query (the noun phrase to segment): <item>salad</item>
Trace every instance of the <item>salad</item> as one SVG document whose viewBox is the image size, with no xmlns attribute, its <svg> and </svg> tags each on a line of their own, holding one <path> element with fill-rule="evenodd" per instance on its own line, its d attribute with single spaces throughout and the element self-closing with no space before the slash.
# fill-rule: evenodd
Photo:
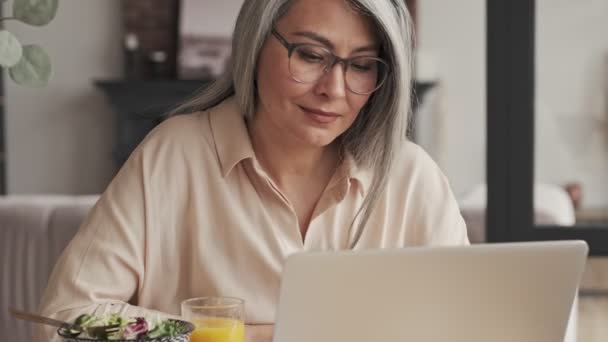
<svg viewBox="0 0 608 342">
<path fill-rule="evenodd" d="M 99 316 L 87 314 L 83 314 L 77 318 L 69 329 L 70 333 L 75 337 L 104 340 L 119 340 L 152 339 L 167 337 L 174 337 L 188 332 L 187 327 L 174 320 L 165 320 L 154 322 L 141 317 L 133 317 L 129 318 L 121 316 L 120 314 L 115 313 L 110 315 Z"/>
</svg>

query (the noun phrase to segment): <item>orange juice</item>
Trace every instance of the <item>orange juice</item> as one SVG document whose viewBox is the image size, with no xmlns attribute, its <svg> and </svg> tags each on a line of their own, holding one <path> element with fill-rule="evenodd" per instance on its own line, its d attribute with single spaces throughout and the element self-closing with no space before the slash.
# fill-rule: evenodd
<svg viewBox="0 0 608 342">
<path fill-rule="evenodd" d="M 239 320 L 224 318 L 207 318 L 209 319 L 193 320 L 194 325 L 196 327 L 190 338 L 190 342 L 244 342 L 244 323 Z"/>
</svg>

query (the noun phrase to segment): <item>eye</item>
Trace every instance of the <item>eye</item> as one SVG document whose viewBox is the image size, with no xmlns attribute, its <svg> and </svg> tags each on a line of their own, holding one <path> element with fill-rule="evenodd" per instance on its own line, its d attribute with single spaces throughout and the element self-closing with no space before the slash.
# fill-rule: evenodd
<svg viewBox="0 0 608 342">
<path fill-rule="evenodd" d="M 304 47 L 305 46 L 297 48 L 294 52 L 296 58 L 309 63 L 324 63 L 325 59 L 325 57 L 323 53 L 319 51 L 316 51 L 314 48 Z"/>
<path fill-rule="evenodd" d="M 351 62 L 350 67 L 351 67 L 353 71 L 360 72 L 373 72 L 377 70 L 377 64 L 376 60 L 372 59 L 357 59 L 352 61 Z"/>
</svg>

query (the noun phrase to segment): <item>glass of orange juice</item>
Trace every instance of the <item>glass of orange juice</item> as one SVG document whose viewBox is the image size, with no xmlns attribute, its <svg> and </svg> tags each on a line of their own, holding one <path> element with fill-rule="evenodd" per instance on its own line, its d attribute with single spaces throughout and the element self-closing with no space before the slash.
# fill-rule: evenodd
<svg viewBox="0 0 608 342">
<path fill-rule="evenodd" d="M 181 315 L 196 326 L 190 338 L 190 342 L 244 342 L 244 300 L 232 297 L 200 297 L 186 300 L 181 303 Z"/>
</svg>

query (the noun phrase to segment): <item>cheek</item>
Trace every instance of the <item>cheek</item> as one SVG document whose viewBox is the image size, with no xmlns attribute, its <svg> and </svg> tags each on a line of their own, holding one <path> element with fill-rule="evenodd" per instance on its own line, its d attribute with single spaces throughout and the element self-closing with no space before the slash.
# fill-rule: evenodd
<svg viewBox="0 0 608 342">
<path fill-rule="evenodd" d="M 355 117 L 367 103 L 370 97 L 369 95 L 364 96 L 360 95 L 353 94 L 349 94 L 348 103 L 349 101 L 349 106 L 352 110 L 354 114 Z"/>
<path fill-rule="evenodd" d="M 277 51 L 274 47 L 264 46 L 259 57 L 256 79 L 258 88 L 258 93 L 263 103 L 274 102 L 279 102 L 282 100 L 295 99 L 303 96 L 310 91 L 312 85 L 298 83 L 292 79 L 289 70 L 287 54 L 285 51 Z"/>
<path fill-rule="evenodd" d="M 272 65 L 277 62 L 275 57 L 267 47 L 262 49 L 258 63 L 256 78 L 256 80 L 260 97 L 264 98 L 266 94 L 271 94 L 275 92 L 275 88 L 280 89 L 280 87 L 277 87 L 277 82 L 280 77 L 276 71 L 276 68 L 274 71 Z"/>
</svg>

